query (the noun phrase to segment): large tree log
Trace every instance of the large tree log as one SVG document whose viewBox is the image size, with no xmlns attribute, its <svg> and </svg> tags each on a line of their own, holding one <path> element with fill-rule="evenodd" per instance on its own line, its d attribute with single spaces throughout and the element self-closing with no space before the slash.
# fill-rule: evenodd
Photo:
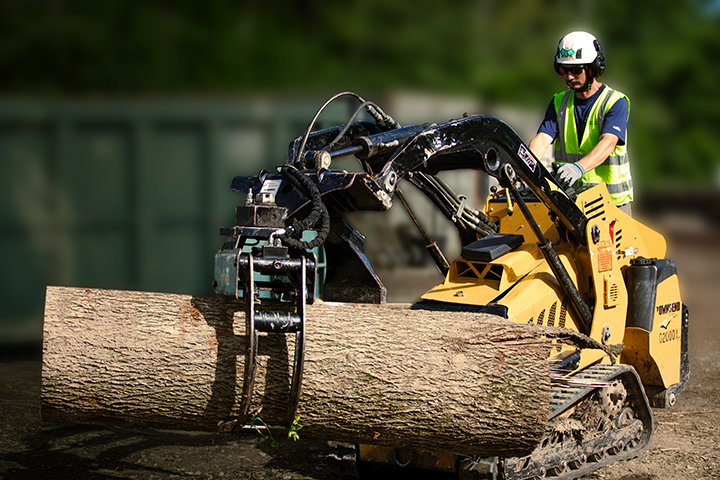
<svg viewBox="0 0 720 480">
<path fill-rule="evenodd" d="M 320 303 L 307 308 L 305 367 L 298 413 L 302 437 L 450 451 L 467 454 L 512 456 L 528 454 L 538 442 L 547 421 L 550 386 L 548 358 L 550 340 L 539 336 L 532 326 L 517 325 L 499 317 L 483 314 Z M 48 287 L 46 297 L 41 401 L 43 418 L 48 421 L 213 431 L 220 423 L 237 417 L 242 390 L 245 341 L 244 313 L 238 303 L 225 299 L 151 293 L 56 287 Z M 286 409 L 295 335 L 261 334 L 253 410 L 267 423 L 280 422 Z"/>
</svg>

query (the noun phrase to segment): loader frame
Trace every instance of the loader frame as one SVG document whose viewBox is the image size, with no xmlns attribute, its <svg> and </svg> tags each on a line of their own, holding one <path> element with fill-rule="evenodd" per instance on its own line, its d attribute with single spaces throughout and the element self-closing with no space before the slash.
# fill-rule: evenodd
<svg viewBox="0 0 720 480">
<path fill-rule="evenodd" d="M 289 144 L 287 162 L 274 172 L 263 171 L 256 177 L 234 177 L 230 189 L 248 196 L 244 205 L 236 209 L 236 227 L 221 230 L 228 240 L 215 259 L 232 272 L 230 284 L 220 284 L 216 274 L 217 294 L 228 295 L 243 290 L 250 333 L 265 326 L 262 314 L 254 314 L 252 271 L 272 260 L 274 242 L 295 244 L 302 229 L 318 229 L 326 260 L 323 300 L 347 303 L 385 303 L 387 291 L 363 251 L 364 237 L 344 220 L 343 212 L 389 210 L 395 196 L 404 205 L 423 237 L 445 281 L 422 296 L 417 308 L 462 309 L 490 313 L 523 323 L 536 323 L 569 328 L 605 345 L 627 343 L 626 352 L 617 351 L 622 365 L 610 368 L 606 350 L 558 348 L 554 361 L 559 373 L 581 380 L 599 368 L 602 382 L 558 403 L 558 408 L 571 413 L 596 399 L 612 383 L 629 397 L 619 408 L 630 417 L 622 422 L 623 434 L 607 431 L 582 447 L 590 454 L 579 453 L 572 466 L 542 463 L 555 454 L 541 454 L 546 459 L 492 459 L 471 465 L 437 454 L 442 468 L 457 468 L 468 473 L 481 464 L 489 476 L 468 478 L 497 478 L 503 468 L 510 466 L 519 476 L 505 472 L 505 478 L 543 475 L 559 479 L 577 479 L 611 460 L 589 464 L 588 456 L 611 453 L 616 459 L 636 457 L 648 447 L 653 427 L 649 402 L 662 407 L 671 406 L 688 379 L 687 341 L 688 313 L 680 299 L 677 274 L 673 261 L 665 259 L 666 245 L 663 236 L 623 213 L 612 202 L 604 184 L 581 190 L 563 188 L 508 125 L 489 115 L 467 116 L 440 124 L 402 127 L 374 108 L 375 122 L 357 122 L 314 132 L 309 131 Z M 398 186 L 403 178 L 421 190 L 456 227 L 463 247 L 462 257 L 450 263 L 422 229 Z M 436 176 L 439 172 L 460 169 L 480 170 L 496 178 L 500 187 L 488 199 L 483 212 L 473 210 Z M 288 320 L 298 334 L 296 353 L 302 350 L 303 303 L 313 301 L 308 279 L 315 276 L 315 262 L 303 263 L 304 274 L 292 294 L 300 320 Z M 271 244 L 257 256 L 248 255 L 228 267 L 228 258 L 242 255 L 238 249 L 243 229 Z M 388 447 L 361 446 L 357 451 L 366 459 L 399 458 L 400 453 Z M 330 170 L 333 159 L 353 155 L 360 161 L 362 172 Z M 296 263 L 308 253 L 301 248 L 285 248 L 277 265 Z M 246 374 L 243 398 L 248 401 L 252 393 L 252 369 Z M 302 353 L 295 359 L 300 371 L 293 375 L 293 386 L 298 390 L 302 372 Z M 306 192 L 300 190 L 292 176 L 303 176 Z M 290 420 L 298 399 L 293 397 L 286 420 Z M 622 440 L 620 450 L 605 444 Z M 318 217 L 318 198 L 323 213 Z"/>
</svg>

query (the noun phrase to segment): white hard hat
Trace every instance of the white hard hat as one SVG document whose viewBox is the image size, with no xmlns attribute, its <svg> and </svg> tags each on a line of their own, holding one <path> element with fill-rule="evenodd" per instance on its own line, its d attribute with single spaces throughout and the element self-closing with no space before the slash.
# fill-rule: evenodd
<svg viewBox="0 0 720 480">
<path fill-rule="evenodd" d="M 589 65 L 592 76 L 597 77 L 603 74 L 605 66 L 602 48 L 599 41 L 592 34 L 582 31 L 575 31 L 564 36 L 559 42 L 554 62 L 556 71 L 559 71 L 559 65 Z"/>
</svg>

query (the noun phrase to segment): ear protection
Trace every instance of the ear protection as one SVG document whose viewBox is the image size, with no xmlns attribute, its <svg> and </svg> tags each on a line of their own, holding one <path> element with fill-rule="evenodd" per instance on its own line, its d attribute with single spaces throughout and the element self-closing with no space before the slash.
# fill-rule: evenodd
<svg viewBox="0 0 720 480">
<path fill-rule="evenodd" d="M 594 60 L 588 66 L 589 73 L 592 77 L 596 78 L 602 75 L 605 70 L 605 61 L 601 45 L 598 40 L 592 40 L 597 54 Z M 560 47 L 559 44 L 553 64 L 556 74 L 563 75 L 560 69 L 560 63 L 558 63 L 557 58 L 560 57 Z"/>
<path fill-rule="evenodd" d="M 594 40 L 593 43 L 597 53 L 596 57 L 590 65 L 589 69 L 591 76 L 596 78 L 600 76 L 604 73 L 605 69 L 605 60 L 603 55 L 602 46 L 598 40 Z"/>
</svg>

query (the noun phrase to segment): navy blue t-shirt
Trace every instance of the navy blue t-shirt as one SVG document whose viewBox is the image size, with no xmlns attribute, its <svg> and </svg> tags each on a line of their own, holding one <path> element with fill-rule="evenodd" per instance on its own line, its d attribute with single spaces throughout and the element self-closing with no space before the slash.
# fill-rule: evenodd
<svg viewBox="0 0 720 480">
<path fill-rule="evenodd" d="M 628 102 L 626 98 L 620 98 L 610 109 L 605 117 L 603 127 L 600 134 L 609 133 L 613 134 L 619 138 L 618 145 L 625 145 L 628 114 Z M 574 104 L 575 122 L 577 130 L 578 140 L 581 140 L 590 110 L 606 86 L 604 83 L 597 92 L 587 99 L 582 99 L 574 98 Z M 554 100 L 551 100 L 538 131 L 548 134 L 554 139 L 557 137 L 558 129 L 557 113 L 555 109 Z"/>
</svg>

